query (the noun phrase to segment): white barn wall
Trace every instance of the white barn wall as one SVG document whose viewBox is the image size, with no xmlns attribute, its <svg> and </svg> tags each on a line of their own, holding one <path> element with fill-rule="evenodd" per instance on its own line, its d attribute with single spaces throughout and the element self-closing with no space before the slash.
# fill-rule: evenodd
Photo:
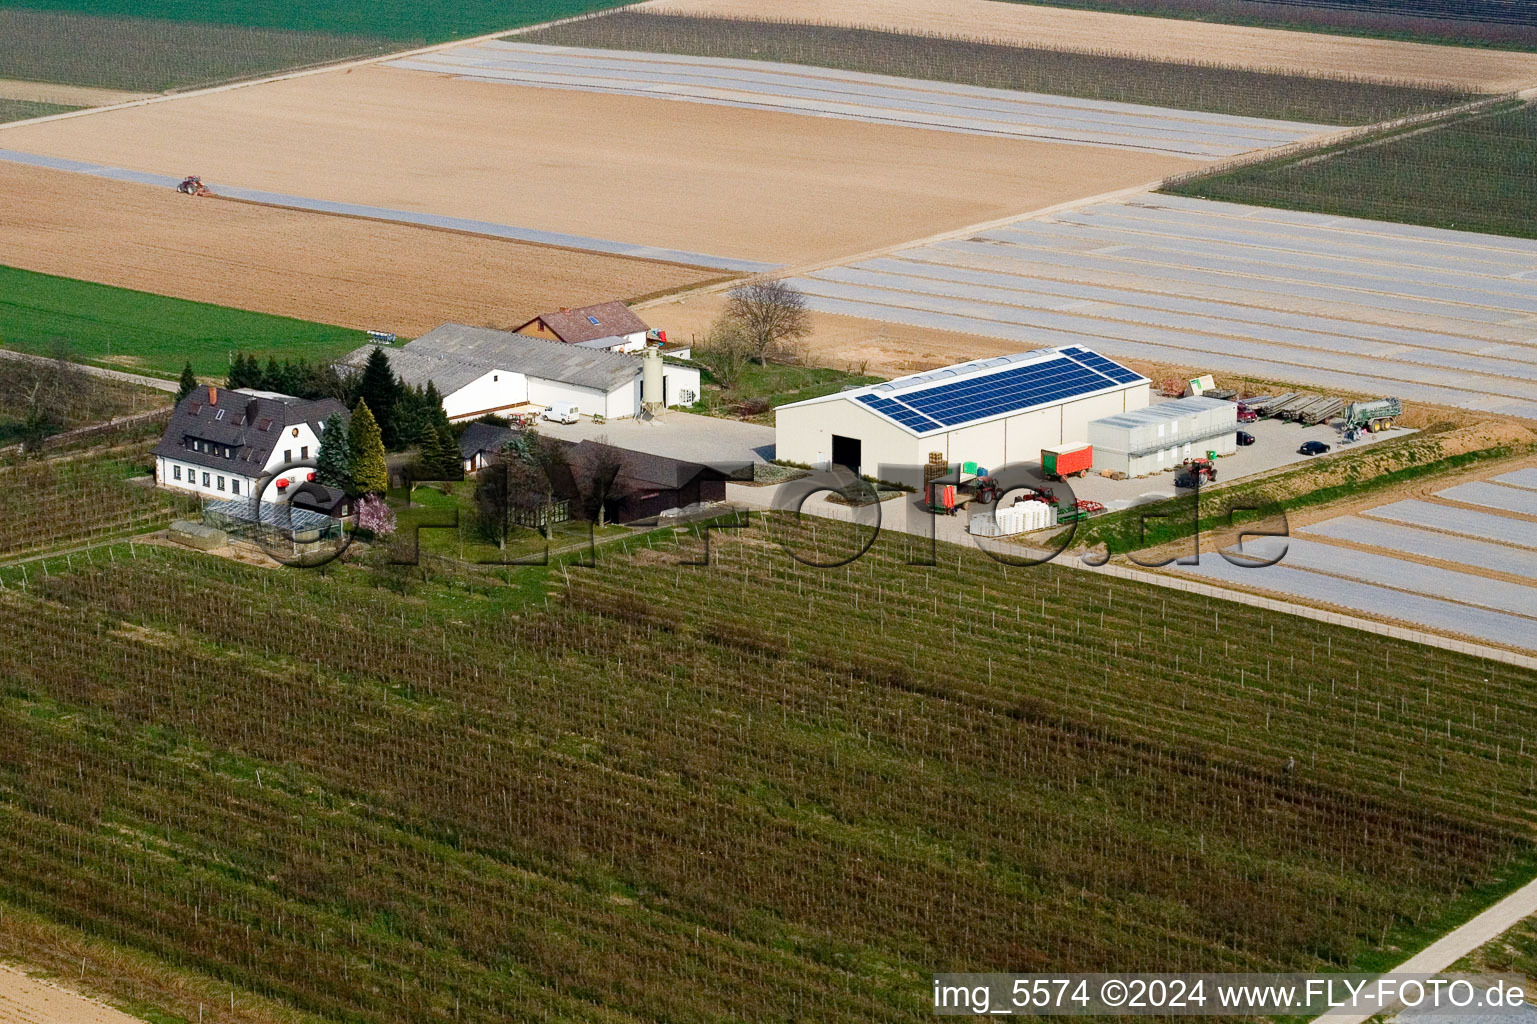
<svg viewBox="0 0 1537 1024">
<path fill-rule="evenodd" d="M 664 390 L 668 406 L 673 407 L 690 405 L 702 395 L 700 370 L 695 367 L 663 362 Z M 679 394 L 684 390 L 691 391 L 694 396 L 694 400 L 684 401 Z"/>
<path fill-rule="evenodd" d="M 443 408 L 450 421 L 473 419 L 488 413 L 499 412 L 528 401 L 528 382 L 522 373 L 499 369 L 487 373 L 443 398 Z"/>
<path fill-rule="evenodd" d="M 641 408 L 641 378 L 637 376 L 621 386 L 608 393 L 606 397 L 605 407 L 607 411 L 602 414 L 610 419 L 628 418 L 639 415 Z"/>
<path fill-rule="evenodd" d="M 905 483 L 912 482 L 890 475 L 896 470 L 882 468 L 922 462 L 927 456 L 917 454 L 924 441 L 850 401 L 778 409 L 776 413 L 776 457 L 782 460 L 816 466 L 830 460 L 832 452 L 832 435 L 837 434 L 861 439 L 861 473 Z M 916 485 L 921 485 L 921 471 Z"/>
<path fill-rule="evenodd" d="M 611 394 L 592 387 L 579 387 L 574 384 L 565 384 L 557 380 L 546 380 L 542 377 L 529 377 L 529 400 L 544 406 L 552 406 L 558 401 L 569 401 L 586 417 L 600 417 L 628 415 L 632 418 L 639 406 L 633 406 L 630 412 L 618 412 L 610 414 L 609 409 L 615 395 L 622 395 L 627 390 L 621 387 Z M 617 407 L 625 407 L 622 397 Z"/>
</svg>

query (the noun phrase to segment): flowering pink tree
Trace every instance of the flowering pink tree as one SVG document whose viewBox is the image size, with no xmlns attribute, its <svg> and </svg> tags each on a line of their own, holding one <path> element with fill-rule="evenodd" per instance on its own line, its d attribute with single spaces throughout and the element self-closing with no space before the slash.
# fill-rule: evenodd
<svg viewBox="0 0 1537 1024">
<path fill-rule="evenodd" d="M 377 494 L 368 494 L 360 500 L 358 511 L 358 528 L 381 538 L 391 535 L 396 530 L 396 518 L 393 512 Z"/>
</svg>

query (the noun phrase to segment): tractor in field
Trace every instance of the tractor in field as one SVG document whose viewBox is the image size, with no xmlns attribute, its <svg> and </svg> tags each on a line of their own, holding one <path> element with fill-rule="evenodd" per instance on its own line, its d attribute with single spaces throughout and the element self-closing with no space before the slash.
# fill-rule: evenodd
<svg viewBox="0 0 1537 1024">
<path fill-rule="evenodd" d="M 193 175 L 185 177 L 176 188 L 179 193 L 196 197 L 204 197 L 213 195 L 212 191 L 204 184 L 199 176 Z"/>
</svg>

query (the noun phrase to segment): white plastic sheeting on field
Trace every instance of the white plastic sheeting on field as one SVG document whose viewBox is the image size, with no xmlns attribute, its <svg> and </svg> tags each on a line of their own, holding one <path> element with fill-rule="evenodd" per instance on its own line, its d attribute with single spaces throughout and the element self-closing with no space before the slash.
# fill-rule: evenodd
<svg viewBox="0 0 1537 1024">
<path fill-rule="evenodd" d="M 612 93 L 973 134 L 1106 146 L 1202 158 L 1221 158 L 1293 142 L 1335 129 L 1327 126 L 987 88 L 773 62 L 553 46 L 499 41 L 467 45 L 393 61 L 388 66 L 521 86 Z"/>
<path fill-rule="evenodd" d="M 814 310 L 1006 339 L 1030 347 L 1081 343 L 1108 356 L 1234 372 L 1321 389 L 1340 389 L 1537 419 L 1537 241 L 1146 194 L 1005 226 L 967 238 L 927 244 L 792 279 Z"/>
</svg>

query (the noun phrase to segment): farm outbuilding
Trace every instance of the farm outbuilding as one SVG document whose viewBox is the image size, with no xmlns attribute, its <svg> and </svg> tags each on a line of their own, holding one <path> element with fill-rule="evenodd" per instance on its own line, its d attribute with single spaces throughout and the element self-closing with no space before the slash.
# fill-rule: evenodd
<svg viewBox="0 0 1537 1024">
<path fill-rule="evenodd" d="M 819 466 L 842 465 L 862 475 L 917 486 L 923 483 L 923 467 L 935 452 L 951 465 L 974 463 L 986 469 L 1038 461 L 1042 448 L 1085 441 L 1090 420 L 1144 408 L 1150 399 L 1148 379 L 1079 345 L 976 360 L 780 407 L 776 412 L 776 456 L 782 460 Z"/>
<path fill-rule="evenodd" d="M 602 340 L 604 349 L 612 351 L 635 352 L 645 348 L 649 327 L 621 301 L 610 302 L 574 309 L 564 307 L 557 311 L 542 314 L 516 328 L 515 333 L 571 344 L 584 344 Z"/>
<path fill-rule="evenodd" d="M 504 331 L 449 323 L 403 345 L 387 349 L 392 369 L 407 385 L 424 386 L 431 381 L 443 397 L 444 410 L 451 421 L 464 422 L 488 415 L 537 410 L 561 402 L 574 404 L 582 415 L 616 419 L 634 416 L 642 412 L 642 357 Z M 697 368 L 664 362 L 661 400 L 670 405 L 690 405 L 698 395 L 699 379 Z M 348 372 L 362 370 L 376 344 L 358 348 L 343 358 L 337 368 Z"/>
<path fill-rule="evenodd" d="M 1088 425 L 1088 440 L 1094 446 L 1094 469 L 1124 473 L 1129 477 L 1143 477 L 1176 468 L 1186 459 L 1202 457 L 1210 450 L 1222 456 L 1236 452 L 1237 405 L 1233 402 L 1202 396 L 1195 396 L 1161 403 L 1095 420 Z"/>
</svg>

